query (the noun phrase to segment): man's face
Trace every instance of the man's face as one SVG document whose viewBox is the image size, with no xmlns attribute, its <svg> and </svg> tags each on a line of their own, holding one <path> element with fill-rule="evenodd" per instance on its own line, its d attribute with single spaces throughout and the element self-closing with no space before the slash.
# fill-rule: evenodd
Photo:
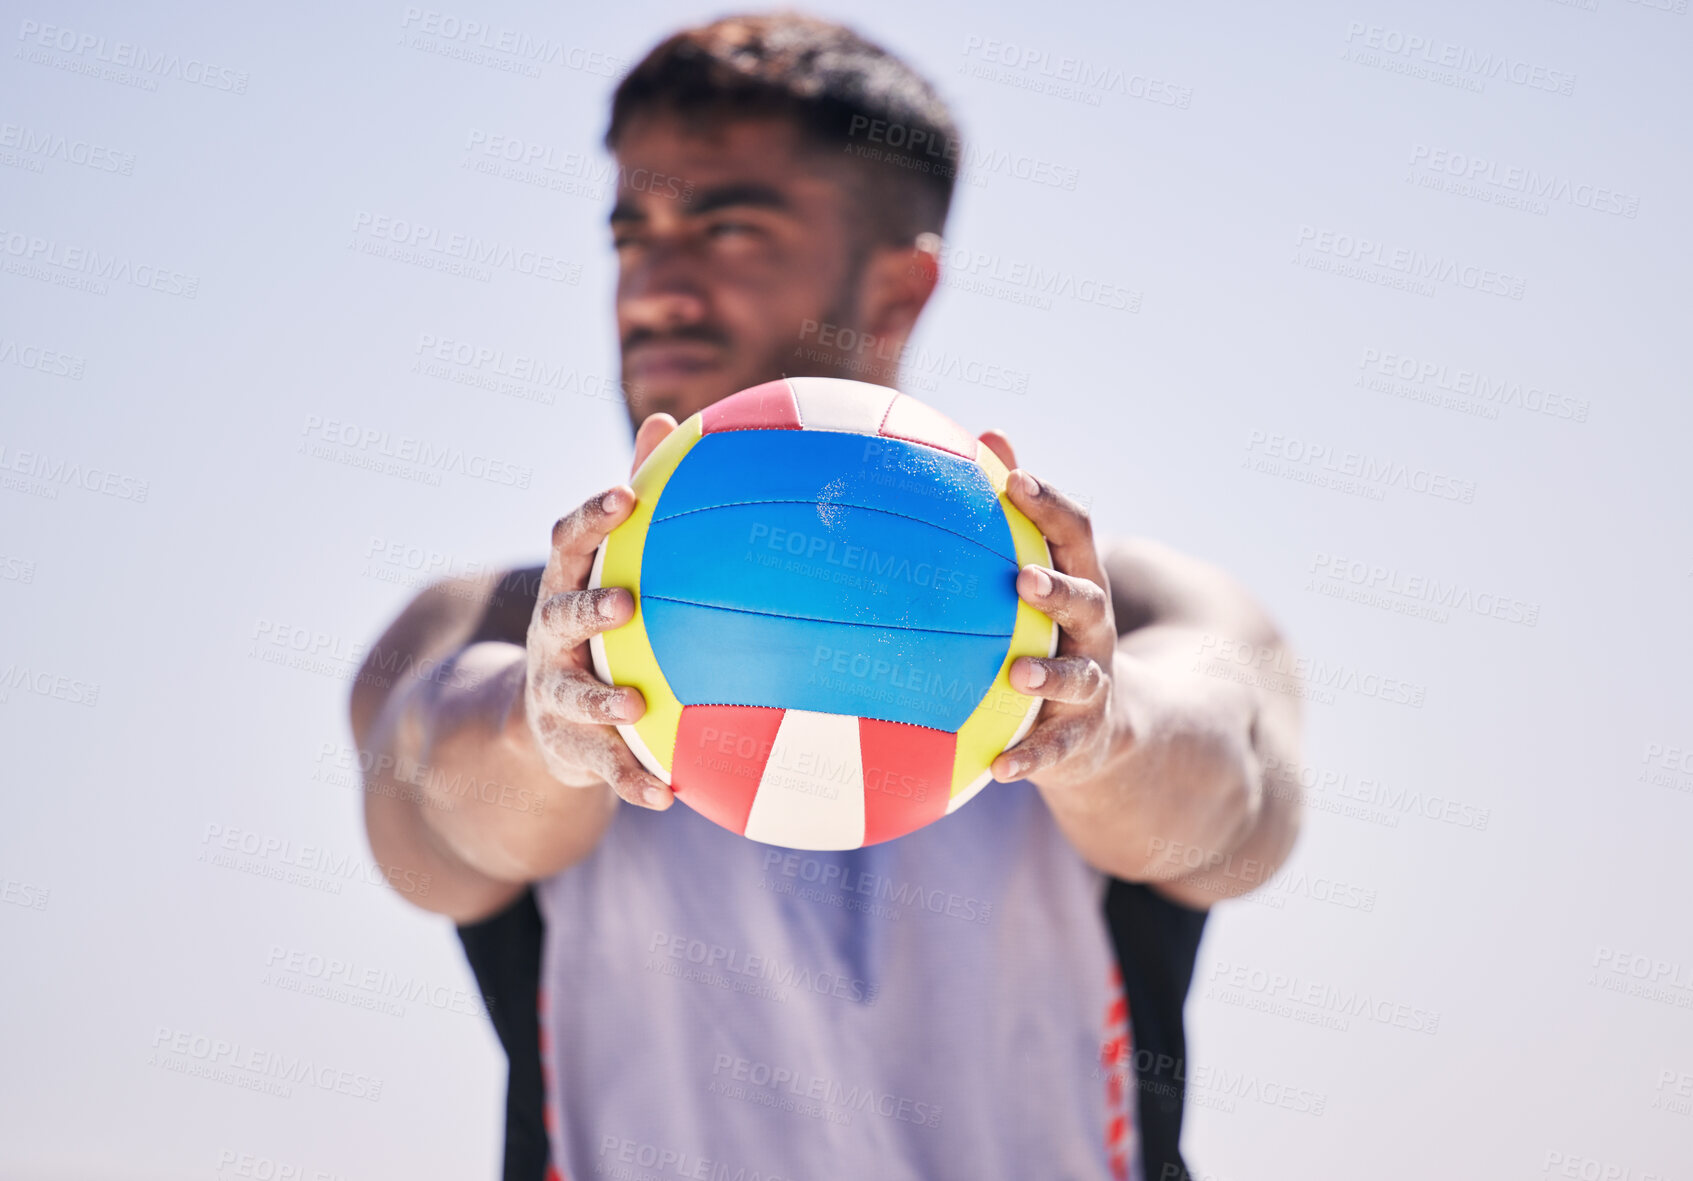
<svg viewBox="0 0 1693 1181">
<path fill-rule="evenodd" d="M 850 195 L 838 166 L 825 167 L 791 123 L 781 119 L 727 120 L 700 130 L 659 114 L 635 119 L 623 130 L 617 152 L 621 183 L 610 221 L 619 264 L 616 308 L 624 385 L 633 426 L 654 412 L 667 411 L 679 421 L 739 389 L 788 375 L 827 375 L 832 366 L 803 359 L 802 329 L 807 320 L 853 327 L 856 317 Z"/>
</svg>

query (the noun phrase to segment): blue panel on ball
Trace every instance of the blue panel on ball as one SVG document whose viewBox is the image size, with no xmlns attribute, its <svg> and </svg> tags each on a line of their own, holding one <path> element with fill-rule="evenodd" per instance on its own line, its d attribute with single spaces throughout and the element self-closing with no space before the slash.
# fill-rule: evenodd
<svg viewBox="0 0 1693 1181">
<path fill-rule="evenodd" d="M 889 627 L 994 635 L 1007 643 L 1016 621 L 1016 565 L 972 541 L 900 515 L 832 505 L 825 516 L 818 506 L 783 502 L 736 505 L 698 511 L 652 524 L 643 551 L 641 578 L 642 595 L 784 616 Z"/>
<path fill-rule="evenodd" d="M 911 631 L 772 616 L 707 607 L 643 596 L 642 607 L 651 644 L 670 686 L 683 704 L 737 704 L 797 709 L 909 723 L 955 733 L 994 682 L 1006 650 L 1005 637 Z"/>
<path fill-rule="evenodd" d="M 654 522 L 710 507 L 751 502 L 789 501 L 816 505 L 826 522 L 829 508 L 844 506 L 881 510 L 919 520 L 977 542 L 1014 563 L 1015 549 L 1004 513 L 982 469 L 973 461 L 905 440 L 823 430 L 740 430 L 706 434 L 686 455 L 668 481 L 655 508 Z"/>
</svg>

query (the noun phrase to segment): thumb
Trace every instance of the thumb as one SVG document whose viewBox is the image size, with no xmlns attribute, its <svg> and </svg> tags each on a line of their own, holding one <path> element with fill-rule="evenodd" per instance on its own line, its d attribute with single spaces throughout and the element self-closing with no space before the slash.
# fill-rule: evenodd
<svg viewBox="0 0 1693 1181">
<path fill-rule="evenodd" d="M 660 412 L 647 417 L 638 430 L 635 442 L 635 451 L 631 469 L 632 476 L 662 441 L 679 425 L 669 413 Z"/>
</svg>

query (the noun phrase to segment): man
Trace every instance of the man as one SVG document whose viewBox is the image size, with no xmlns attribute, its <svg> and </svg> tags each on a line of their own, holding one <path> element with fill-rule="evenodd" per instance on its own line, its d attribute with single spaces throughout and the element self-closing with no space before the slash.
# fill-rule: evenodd
<svg viewBox="0 0 1693 1181">
<path fill-rule="evenodd" d="M 670 788 L 638 764 L 613 727 L 642 715 L 642 695 L 595 679 L 586 641 L 632 617 L 628 589 L 585 590 L 596 546 L 634 507 L 627 484 L 594 496 L 556 522 L 546 566 L 506 573 L 495 585 L 445 582 L 422 592 L 381 637 L 352 691 L 352 727 L 368 764 L 366 819 L 373 855 L 386 868 L 430 875 L 424 906 L 455 919 L 510 1059 L 506 1175 L 814 1178 L 1181 1178 L 1182 1010 L 1206 907 L 1260 884 L 1286 857 L 1298 829 L 1298 791 L 1265 775 L 1297 756 L 1297 699 L 1203 673 L 1202 653 L 1226 644 L 1274 654 L 1282 642 L 1260 608 L 1220 572 L 1150 541 L 1097 545 L 1087 515 L 1054 487 L 1014 470 L 1008 495 L 1050 538 L 1053 567 L 1024 567 L 1017 592 L 1061 625 L 1057 656 L 1015 662 L 1012 686 L 1044 701 L 1035 728 L 993 765 L 996 782 L 954 815 L 897 841 L 843 853 L 798 854 L 751 842 L 672 804 Z M 867 127 L 892 127 L 956 162 L 957 128 L 930 86 L 893 57 L 838 25 L 789 15 L 727 18 L 666 39 L 619 84 L 606 137 L 622 178 L 610 222 L 620 265 L 616 309 L 636 466 L 681 419 L 738 390 L 786 375 L 863 376 L 856 353 L 820 347 L 818 324 L 876 339 L 878 356 L 898 356 L 934 288 L 953 175 L 928 152 L 868 151 Z M 991 430 L 981 439 L 1015 469 L 1010 440 Z M 454 792 L 468 778 L 500 791 Z"/>
</svg>

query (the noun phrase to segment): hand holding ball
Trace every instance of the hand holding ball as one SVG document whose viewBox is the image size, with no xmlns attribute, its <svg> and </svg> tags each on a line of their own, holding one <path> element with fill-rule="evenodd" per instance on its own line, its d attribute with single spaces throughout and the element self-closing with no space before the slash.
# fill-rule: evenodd
<svg viewBox="0 0 1693 1181">
<path fill-rule="evenodd" d="M 1054 654 L 1057 625 L 1018 597 L 1014 583 L 1023 564 L 1051 564 L 1045 539 L 1004 494 L 1008 471 L 992 452 L 938 412 L 889 388 L 840 379 L 793 378 L 745 390 L 692 416 L 659 444 L 631 480 L 638 504 L 597 552 L 589 586 L 627 586 L 637 603 L 631 621 L 590 641 L 595 670 L 602 681 L 639 688 L 648 706 L 639 722 L 617 727 L 639 760 L 700 814 L 754 840 L 801 849 L 850 849 L 904 835 L 958 808 L 989 782 L 991 761 L 1028 731 L 1042 702 L 1011 689 L 1008 674 L 1014 658 Z"/>
</svg>

